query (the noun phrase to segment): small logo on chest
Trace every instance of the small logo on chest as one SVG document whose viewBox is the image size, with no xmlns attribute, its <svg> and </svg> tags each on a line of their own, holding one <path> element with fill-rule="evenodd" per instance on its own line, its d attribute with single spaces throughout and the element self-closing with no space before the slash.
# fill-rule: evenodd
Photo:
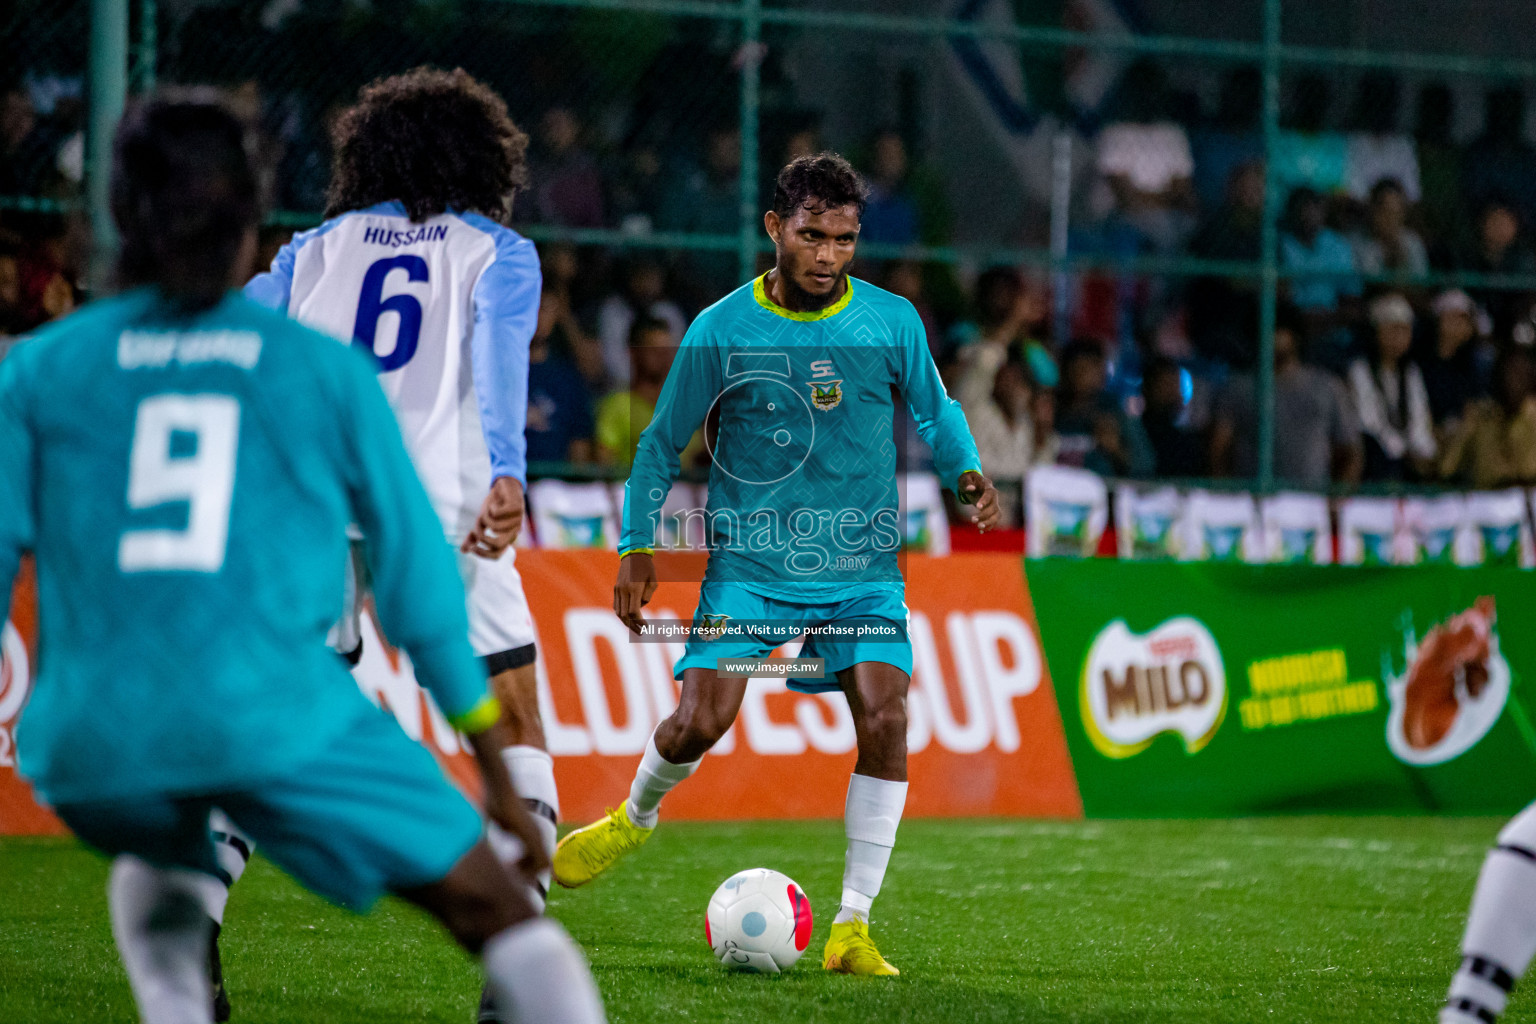
<svg viewBox="0 0 1536 1024">
<path fill-rule="evenodd" d="M 808 382 L 807 386 L 811 388 L 811 400 L 815 408 L 820 411 L 828 411 L 839 405 L 843 398 L 842 383 L 841 379 L 824 382 Z"/>
<path fill-rule="evenodd" d="M 834 380 L 814 380 L 806 383 L 812 393 L 812 403 L 819 411 L 828 411 L 841 403 L 843 396 L 841 379 Z M 819 360 L 811 362 L 812 378 L 831 378 L 835 373 L 832 362 L 828 360 Z"/>
</svg>

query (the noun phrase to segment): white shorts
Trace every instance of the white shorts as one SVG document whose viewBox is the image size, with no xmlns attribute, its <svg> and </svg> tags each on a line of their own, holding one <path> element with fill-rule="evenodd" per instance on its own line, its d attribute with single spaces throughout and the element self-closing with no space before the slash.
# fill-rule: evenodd
<svg viewBox="0 0 1536 1024">
<path fill-rule="evenodd" d="M 492 561 L 463 553 L 455 554 L 466 592 L 470 642 L 475 654 L 487 660 L 492 675 L 533 662 L 535 636 L 533 623 L 516 563 L 516 548 L 509 546 L 500 559 Z"/>
<path fill-rule="evenodd" d="M 509 547 L 499 560 L 491 561 L 460 552 L 455 555 L 466 593 L 470 643 L 475 654 L 486 661 L 488 674 L 493 675 L 533 663 L 535 656 L 535 637 L 533 623 L 517 568 L 515 547 Z M 355 544 L 348 563 L 343 616 L 330 631 L 328 642 L 337 652 L 353 661 L 360 654 L 362 641 L 360 623 L 367 591 L 358 586 L 360 550 Z"/>
</svg>

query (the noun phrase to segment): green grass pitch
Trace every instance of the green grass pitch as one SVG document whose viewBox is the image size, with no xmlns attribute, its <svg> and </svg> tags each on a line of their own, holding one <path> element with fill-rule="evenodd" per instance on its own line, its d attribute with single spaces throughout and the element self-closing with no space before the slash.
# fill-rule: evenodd
<svg viewBox="0 0 1536 1024">
<path fill-rule="evenodd" d="M 1091 1022 L 1431 1022 L 1456 961 L 1461 927 L 1479 865 L 1501 822 L 1493 819 L 1327 818 L 1208 822 L 907 821 L 874 917 L 874 936 L 904 976 L 894 980 L 826 976 L 817 958 L 840 893 L 841 823 L 666 824 L 646 847 L 587 890 L 557 893 L 551 908 L 587 950 L 614 1022 Z M 258 859 L 231 901 L 223 953 L 238 1024 L 471 1021 L 479 987 L 477 971 L 422 915 L 391 901 L 361 920 L 321 903 Z M 105 911 L 105 864 L 67 840 L 0 841 L 0 1021 L 33 1024 L 133 1021 L 131 1000 L 112 948 Z M 793 971 L 777 977 L 726 974 L 712 959 L 703 939 L 704 906 L 716 885 L 735 870 L 756 865 L 781 869 L 807 888 L 817 919 L 811 950 Z M 1517 989 L 1508 1022 L 1536 1022 L 1536 996 Z"/>
</svg>

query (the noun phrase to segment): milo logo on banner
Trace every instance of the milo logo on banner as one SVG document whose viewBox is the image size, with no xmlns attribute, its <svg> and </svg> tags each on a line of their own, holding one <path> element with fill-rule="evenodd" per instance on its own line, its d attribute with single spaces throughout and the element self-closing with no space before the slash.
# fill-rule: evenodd
<svg viewBox="0 0 1536 1024">
<path fill-rule="evenodd" d="M 1185 616 L 1168 620 L 1143 636 L 1131 632 L 1123 620 L 1117 620 L 1100 631 L 1090 647 L 1081 681 L 1080 700 L 1084 726 L 1095 748 L 1109 758 L 1126 758 L 1145 750 L 1159 733 L 1170 732 L 1182 736 L 1187 752 L 1196 753 L 1208 743 L 1224 719 L 1227 702 L 1226 676 L 1222 656 L 1212 634 L 1199 620 Z"/>
</svg>

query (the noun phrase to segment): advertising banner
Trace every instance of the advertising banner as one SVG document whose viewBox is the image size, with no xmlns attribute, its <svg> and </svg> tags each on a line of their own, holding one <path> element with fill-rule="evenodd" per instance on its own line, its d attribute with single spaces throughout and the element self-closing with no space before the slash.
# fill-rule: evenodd
<svg viewBox="0 0 1536 1024">
<path fill-rule="evenodd" d="M 910 788 L 906 814 L 913 816 L 1080 816 L 1081 809 L 1031 607 L 1017 557 L 975 553 L 934 559 L 912 554 L 905 559 L 914 661 L 908 732 Z M 548 742 L 554 757 L 565 819 L 592 819 L 624 798 L 650 733 L 678 700 L 670 667 L 682 653 L 682 644 L 634 643 L 611 609 L 618 557 L 608 552 L 538 550 L 518 554 L 539 636 L 541 694 Z M 794 818 L 842 816 L 848 774 L 856 758 L 853 722 L 841 694 L 811 696 L 788 691 L 783 681 L 753 680 L 736 723 L 695 774 L 667 798 L 668 818 Z M 663 582 L 647 609 L 657 619 L 691 619 L 697 599 L 697 584 Z M 661 575 L 674 580 L 684 576 L 673 567 Z"/>
<path fill-rule="evenodd" d="M 1536 797 L 1536 709 L 1521 676 L 1536 667 L 1536 580 L 1520 570 L 1445 567 L 1384 568 L 1030 560 L 1027 571 L 1086 814 L 1090 816 L 1175 817 L 1334 811 L 1511 812 Z"/>
<path fill-rule="evenodd" d="M 0 835 L 57 834 L 66 831 L 55 817 L 33 801 L 30 788 L 16 773 L 15 725 L 30 693 L 35 650 L 36 624 L 35 578 L 30 565 L 25 563 L 13 591 L 9 622 L 1 623 L 0 642 Z"/>
<path fill-rule="evenodd" d="M 1059 715 L 1018 557 L 999 554 L 967 554 L 935 559 L 913 554 L 905 559 L 915 671 L 909 703 L 910 816 L 1013 815 L 1079 817 L 1082 811 Z M 586 822 L 623 800 L 650 733 L 678 700 L 671 670 L 682 644 L 634 643 L 611 609 L 618 555 L 609 551 L 520 549 L 517 556 L 538 633 L 540 700 L 566 822 Z M 856 758 L 853 722 L 841 694 L 811 696 L 788 691 L 783 681 L 753 680 L 737 722 L 696 775 L 667 798 L 669 819 L 841 818 L 849 774 Z M 364 692 L 394 713 L 407 733 L 433 750 L 457 780 L 474 790 L 474 769 L 457 736 L 413 678 L 408 658 L 381 641 L 372 623 L 365 621 L 365 652 L 355 676 Z M 0 743 L 8 742 L 13 719 L 25 698 L 27 651 L 35 602 L 26 583 L 15 599 L 0 697 Z M 36 805 L 8 759 L 0 763 L 0 834 L 57 831 L 57 823 Z M 698 585 L 663 582 L 647 612 L 657 619 L 692 618 Z M 664 576 L 683 579 L 674 564 Z"/>
</svg>

